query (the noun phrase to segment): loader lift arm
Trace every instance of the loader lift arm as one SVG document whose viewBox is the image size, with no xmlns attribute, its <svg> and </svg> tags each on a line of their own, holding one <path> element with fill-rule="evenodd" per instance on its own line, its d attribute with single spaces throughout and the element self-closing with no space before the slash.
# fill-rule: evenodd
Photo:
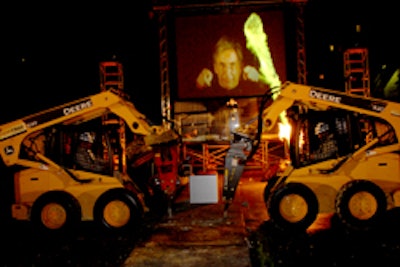
<svg viewBox="0 0 400 267">
<path fill-rule="evenodd" d="M 73 125 L 78 124 L 112 113 L 125 120 L 126 124 L 130 129 L 132 133 L 144 136 L 146 145 L 152 145 L 164 143 L 178 139 L 176 132 L 168 128 L 167 125 L 151 125 L 145 115 L 141 114 L 135 107 L 133 103 L 125 99 L 112 90 L 109 90 L 83 98 L 33 114 L 17 120 L 1 125 L 0 130 L 0 143 L 2 148 L 0 154 L 7 166 L 13 165 L 17 162 L 21 146 L 23 140 L 32 133 L 48 128 L 54 125 Z"/>
</svg>

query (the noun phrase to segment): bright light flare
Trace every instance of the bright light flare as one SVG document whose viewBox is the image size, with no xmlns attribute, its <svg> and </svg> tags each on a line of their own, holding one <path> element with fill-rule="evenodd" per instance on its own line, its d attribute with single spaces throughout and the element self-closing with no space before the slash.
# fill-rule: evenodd
<svg viewBox="0 0 400 267">
<path fill-rule="evenodd" d="M 279 134 L 278 135 L 280 140 L 286 140 L 289 144 L 291 133 L 291 125 L 288 123 L 280 123 L 282 122 L 278 123 L 279 130 Z"/>
</svg>

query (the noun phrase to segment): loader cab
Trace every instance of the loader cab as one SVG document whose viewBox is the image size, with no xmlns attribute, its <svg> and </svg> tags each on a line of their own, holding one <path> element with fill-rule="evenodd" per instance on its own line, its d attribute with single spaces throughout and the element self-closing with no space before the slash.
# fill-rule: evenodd
<svg viewBox="0 0 400 267">
<path fill-rule="evenodd" d="M 310 110 L 303 114 L 299 114 L 296 119 L 292 119 L 292 130 L 290 144 L 290 153 L 292 161 L 294 167 L 303 167 L 331 159 L 337 159 L 353 153 L 374 139 L 380 138 L 376 146 L 390 145 L 398 142 L 393 127 L 387 122 L 381 118 L 366 115 L 347 110 L 337 109 L 329 109 L 331 110 L 319 111 Z"/>
<path fill-rule="evenodd" d="M 115 140 L 113 141 L 112 129 L 109 129 L 103 125 L 100 117 L 80 124 L 66 125 L 59 124 L 43 130 L 39 132 L 33 133 L 24 140 L 26 150 L 21 150 L 22 157 L 32 159 L 35 153 L 39 152 L 61 166 L 70 169 L 79 170 L 107 175 L 112 176 L 114 171 L 119 169 L 119 163 L 115 161 L 116 156 L 119 152 L 117 145 L 120 143 Z"/>
</svg>

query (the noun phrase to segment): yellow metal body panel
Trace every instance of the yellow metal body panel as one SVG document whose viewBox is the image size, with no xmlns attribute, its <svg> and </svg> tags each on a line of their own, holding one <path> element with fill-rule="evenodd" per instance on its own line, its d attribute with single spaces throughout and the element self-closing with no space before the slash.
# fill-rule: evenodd
<svg viewBox="0 0 400 267">
<path fill-rule="evenodd" d="M 77 199 L 82 209 L 82 220 L 93 220 L 93 208 L 96 200 L 106 191 L 112 188 L 123 188 L 122 184 L 117 178 L 80 171 L 72 171 L 81 179 L 91 179 L 91 182 L 87 183 L 80 183 L 71 179 L 63 179 L 62 176 L 66 174 L 58 173 L 54 173 L 48 170 L 43 170 L 27 169 L 17 173 L 15 176 L 15 190 L 17 198 L 15 205 L 27 208 L 23 209 L 21 207 L 20 213 L 24 210 L 28 213 L 26 215 L 18 214 L 20 218 L 29 219 L 29 211 L 36 199 L 44 193 L 50 191 L 64 191 L 69 193 Z"/>
</svg>

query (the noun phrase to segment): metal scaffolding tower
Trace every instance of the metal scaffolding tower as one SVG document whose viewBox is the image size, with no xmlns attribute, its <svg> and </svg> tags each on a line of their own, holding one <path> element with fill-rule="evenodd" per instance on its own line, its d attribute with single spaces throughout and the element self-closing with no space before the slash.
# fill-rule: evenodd
<svg viewBox="0 0 400 267">
<path fill-rule="evenodd" d="M 124 121 L 116 116 L 109 115 L 103 117 L 103 124 L 109 131 L 110 135 L 112 138 L 111 142 L 115 150 L 113 155 L 113 159 L 115 162 L 119 162 L 120 166 L 127 168 L 126 167 L 126 159 L 125 150 L 126 144 L 125 125 Z M 113 90 L 117 91 L 121 95 L 123 95 L 124 85 L 124 81 L 123 68 L 121 63 L 114 61 L 107 61 L 105 62 L 100 62 L 99 66 L 100 68 L 100 87 L 101 91 Z M 127 170 L 122 170 L 125 172 Z"/>
<path fill-rule="evenodd" d="M 307 0 L 291 0 L 296 6 L 296 34 L 297 56 L 297 75 L 298 79 L 297 82 L 301 84 L 307 84 L 307 80 L 306 57 L 305 40 L 304 21 L 304 6 L 307 2 Z"/>
<path fill-rule="evenodd" d="M 167 16 L 166 12 L 161 12 L 158 14 L 159 30 L 159 50 L 160 58 L 161 92 L 161 108 L 162 116 L 163 120 L 171 121 L 171 99 L 170 90 L 169 75 L 168 42 L 168 37 Z"/>
<path fill-rule="evenodd" d="M 111 88 L 122 92 L 122 91 L 124 87 L 124 83 L 123 68 L 121 63 L 114 61 L 107 61 L 105 62 L 101 62 L 100 65 L 100 87 L 101 91 L 105 91 L 111 89 Z"/>
<path fill-rule="evenodd" d="M 344 67 L 345 85 L 345 89 L 346 93 L 353 94 L 361 94 L 365 96 L 370 96 L 370 76 L 368 58 L 368 50 L 365 48 L 349 48 L 344 53 Z"/>
</svg>

